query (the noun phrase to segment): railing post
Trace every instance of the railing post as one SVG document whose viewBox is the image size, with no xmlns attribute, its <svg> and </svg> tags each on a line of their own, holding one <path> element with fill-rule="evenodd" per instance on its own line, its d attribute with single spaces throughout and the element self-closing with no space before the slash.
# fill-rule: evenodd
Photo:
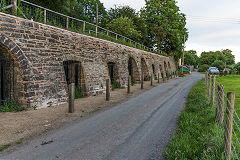
<svg viewBox="0 0 240 160">
<path fill-rule="evenodd" d="M 74 89 L 75 85 L 74 83 L 70 83 L 69 86 L 69 113 L 73 113 L 74 111 L 74 99 L 75 97 L 74 98 L 75 92 L 75 87 Z"/>
<path fill-rule="evenodd" d="M 97 38 L 98 30 L 98 26 L 96 26 L 96 36 Z"/>
<path fill-rule="evenodd" d="M 213 107 L 215 103 L 215 85 L 216 77 L 214 74 L 212 77 L 212 85 L 211 98 L 211 107 Z"/>
<path fill-rule="evenodd" d="M 69 27 L 69 17 L 67 17 L 66 20 L 66 29 L 70 28 Z"/>
<path fill-rule="evenodd" d="M 144 77 L 144 73 L 142 71 L 141 76 L 141 89 L 143 89 Z"/>
<path fill-rule="evenodd" d="M 208 80 L 208 95 L 210 98 L 211 94 L 211 75 L 209 73 Z"/>
<path fill-rule="evenodd" d="M 131 76 L 129 74 L 128 79 L 128 85 L 127 88 L 128 86 L 127 90 L 128 95 L 130 92 L 131 80 Z"/>
<path fill-rule="evenodd" d="M 116 33 L 116 41 L 118 39 L 118 35 Z"/>
<path fill-rule="evenodd" d="M 107 31 L 107 36 L 109 36 L 109 31 Z"/>
<path fill-rule="evenodd" d="M 11 10 L 12 14 L 12 15 L 16 15 L 17 11 L 17 0 L 11 0 L 12 8 Z"/>
<path fill-rule="evenodd" d="M 219 84 L 217 89 L 218 95 L 218 103 L 217 110 L 216 114 L 217 120 L 218 125 L 222 125 L 224 117 L 224 86 L 223 84 Z"/>
<path fill-rule="evenodd" d="M 86 26 L 86 22 L 84 20 L 83 25 L 83 33 L 85 33 Z"/>
<path fill-rule="evenodd" d="M 48 23 L 47 22 L 47 12 L 45 8 L 44 10 L 44 24 Z"/>
<path fill-rule="evenodd" d="M 160 83 L 160 73 L 158 73 L 158 83 Z"/>
<path fill-rule="evenodd" d="M 109 101 L 110 99 L 110 83 L 109 85 L 110 80 L 108 79 L 106 79 L 106 101 Z"/>
<path fill-rule="evenodd" d="M 231 154 L 232 138 L 233 122 L 234 107 L 235 99 L 235 94 L 234 92 L 230 92 L 228 93 L 227 94 L 227 99 L 228 97 L 226 112 L 226 121 L 225 134 L 224 141 L 225 147 L 226 159 L 229 160 L 231 159 Z"/>
</svg>

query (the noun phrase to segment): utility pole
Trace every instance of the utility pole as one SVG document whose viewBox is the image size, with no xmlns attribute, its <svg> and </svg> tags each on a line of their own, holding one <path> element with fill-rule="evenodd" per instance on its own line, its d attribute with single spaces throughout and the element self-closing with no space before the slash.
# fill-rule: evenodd
<svg viewBox="0 0 240 160">
<path fill-rule="evenodd" d="M 184 59 L 184 52 L 185 42 L 185 38 L 186 38 L 184 33 L 184 40 L 183 53 L 182 66 L 182 73 L 183 75 L 183 71 Z"/>
<path fill-rule="evenodd" d="M 98 29 L 98 3 L 96 1 L 96 35 L 97 37 Z"/>
</svg>

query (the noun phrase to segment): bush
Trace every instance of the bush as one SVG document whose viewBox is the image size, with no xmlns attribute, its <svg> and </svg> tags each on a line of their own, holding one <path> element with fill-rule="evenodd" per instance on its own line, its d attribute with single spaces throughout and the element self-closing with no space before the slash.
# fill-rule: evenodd
<svg viewBox="0 0 240 160">
<path fill-rule="evenodd" d="M 19 103 L 15 101 L 9 101 L 11 100 L 7 101 L 3 104 L 5 105 L 1 105 L 0 108 L 0 112 L 19 112 L 25 110 L 25 108 L 19 104 Z"/>
<path fill-rule="evenodd" d="M 204 65 L 200 65 L 198 71 L 201 72 L 206 72 L 210 66 L 206 64 L 202 64 Z"/>
<path fill-rule="evenodd" d="M 73 98 L 77 99 L 85 97 L 82 95 L 84 94 L 82 94 L 77 86 L 75 86 L 75 97 Z"/>
</svg>

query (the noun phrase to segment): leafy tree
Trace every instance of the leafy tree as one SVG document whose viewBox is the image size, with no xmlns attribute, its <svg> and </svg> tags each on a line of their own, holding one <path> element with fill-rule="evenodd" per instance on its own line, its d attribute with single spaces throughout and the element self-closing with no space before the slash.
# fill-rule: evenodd
<svg viewBox="0 0 240 160">
<path fill-rule="evenodd" d="M 222 51 L 222 52 L 225 57 L 225 61 L 227 65 L 230 65 L 235 64 L 235 56 L 233 55 L 231 50 L 227 49 L 223 50 Z"/>
<path fill-rule="evenodd" d="M 240 73 L 240 62 L 238 62 L 238 63 L 234 65 L 234 69 L 237 70 L 238 73 Z"/>
<path fill-rule="evenodd" d="M 152 42 L 152 46 L 154 46 L 168 53 L 173 53 L 175 56 L 175 58 L 179 58 L 181 56 L 181 52 L 183 47 L 184 37 L 184 35 L 188 36 L 187 29 L 185 28 L 186 24 L 186 19 L 184 14 L 180 12 L 179 8 L 176 4 L 176 0 L 146 0 L 146 4 L 145 8 L 141 10 L 141 16 L 146 23 L 148 30 L 148 35 L 147 35 L 150 42 Z"/>
<path fill-rule="evenodd" d="M 101 0 L 57 0 L 53 1 L 45 0 L 28 0 L 31 2 L 58 12 L 72 16 L 79 19 L 84 20 L 88 22 L 95 23 L 96 19 L 96 2 L 98 5 L 99 23 L 100 25 L 105 22 L 103 21 L 106 19 L 107 13 L 103 5 L 104 4 L 99 1 Z"/>
<path fill-rule="evenodd" d="M 127 17 L 122 17 L 118 18 L 112 21 L 108 24 L 107 25 L 108 28 L 113 31 L 117 33 L 133 39 L 139 39 L 141 36 L 140 32 L 136 30 L 136 26 L 133 23 L 132 19 L 131 19 Z"/>
<path fill-rule="evenodd" d="M 221 60 L 215 60 L 212 64 L 211 66 L 213 67 L 217 67 L 219 70 L 223 70 L 225 67 L 225 63 Z"/>
<path fill-rule="evenodd" d="M 184 63 L 190 65 L 194 65 L 196 68 L 198 65 L 199 57 L 197 56 L 197 52 L 193 50 L 189 50 L 191 51 L 185 51 L 184 56 Z"/>
<path fill-rule="evenodd" d="M 202 64 L 204 65 L 200 65 L 198 69 L 199 72 L 203 72 L 207 71 L 210 66 L 207 64 Z"/>
</svg>

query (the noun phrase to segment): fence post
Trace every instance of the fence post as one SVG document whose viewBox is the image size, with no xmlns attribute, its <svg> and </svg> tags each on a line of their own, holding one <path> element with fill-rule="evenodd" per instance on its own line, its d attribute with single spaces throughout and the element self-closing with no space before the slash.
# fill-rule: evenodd
<svg viewBox="0 0 240 160">
<path fill-rule="evenodd" d="M 15 15 L 17 12 L 17 0 L 11 0 L 12 7 L 11 11 L 12 15 Z"/>
<path fill-rule="evenodd" d="M 211 75 L 209 73 L 208 82 L 208 95 L 210 98 L 211 94 Z"/>
<path fill-rule="evenodd" d="M 150 85 L 153 86 L 153 78 L 154 78 L 153 74 L 151 74 L 151 77 L 150 81 L 151 79 L 150 83 L 151 81 Z"/>
<path fill-rule="evenodd" d="M 116 41 L 118 39 L 118 35 L 116 33 Z"/>
<path fill-rule="evenodd" d="M 69 17 L 67 17 L 66 20 L 66 29 L 70 28 L 69 27 Z"/>
<path fill-rule="evenodd" d="M 158 73 L 158 83 L 160 83 L 160 73 Z"/>
<path fill-rule="evenodd" d="M 96 26 L 96 36 L 97 38 L 98 30 L 98 26 Z"/>
<path fill-rule="evenodd" d="M 86 24 L 84 20 L 83 25 L 83 33 L 85 33 Z"/>
<path fill-rule="evenodd" d="M 69 113 L 73 113 L 74 111 L 74 99 L 75 97 L 74 98 L 75 92 L 75 87 L 74 89 L 75 85 L 74 83 L 70 83 L 69 86 Z"/>
<path fill-rule="evenodd" d="M 130 91 L 131 81 L 131 76 L 129 74 L 128 79 L 128 85 L 127 92 L 129 95 Z"/>
<path fill-rule="evenodd" d="M 165 75 L 166 75 L 163 71 L 162 79 L 163 77 L 163 82 L 165 82 Z"/>
<path fill-rule="evenodd" d="M 214 74 L 212 77 L 212 85 L 211 98 L 211 107 L 213 107 L 215 103 L 215 85 L 216 77 Z"/>
<path fill-rule="evenodd" d="M 106 101 L 109 101 L 110 99 L 110 83 L 109 85 L 110 80 L 108 79 L 106 79 Z"/>
<path fill-rule="evenodd" d="M 47 22 L 47 12 L 45 8 L 44 10 L 44 24 L 48 23 Z"/>
<path fill-rule="evenodd" d="M 224 86 L 223 84 L 219 84 L 218 87 L 218 103 L 216 117 L 217 117 L 217 121 L 218 125 L 222 125 L 224 117 Z"/>
<path fill-rule="evenodd" d="M 226 116 L 226 120 L 225 135 L 224 139 L 225 149 L 225 153 L 227 154 L 226 159 L 229 160 L 231 159 L 231 153 L 232 137 L 233 121 L 234 106 L 235 100 L 235 93 L 233 92 L 228 92 L 227 94 L 228 102 L 227 100 Z"/>
<path fill-rule="evenodd" d="M 144 76 L 143 71 L 141 74 L 141 89 L 143 89 Z"/>
</svg>

